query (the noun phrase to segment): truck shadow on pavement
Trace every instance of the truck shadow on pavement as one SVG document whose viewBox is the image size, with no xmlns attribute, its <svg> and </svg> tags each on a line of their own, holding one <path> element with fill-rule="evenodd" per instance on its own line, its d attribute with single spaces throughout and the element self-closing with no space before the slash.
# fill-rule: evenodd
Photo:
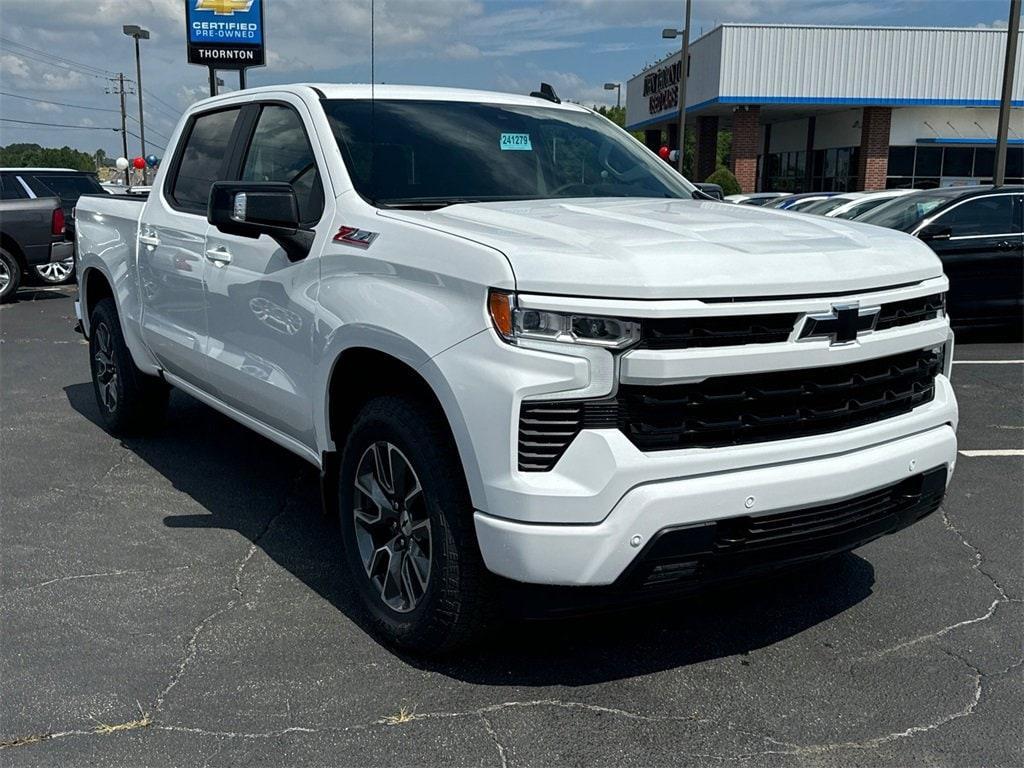
<svg viewBox="0 0 1024 768">
<path fill-rule="evenodd" d="M 617 613 L 536 621 L 506 621 L 482 643 L 451 658 L 426 660 L 402 655 L 410 665 L 468 682 L 502 686 L 585 685 L 637 676 L 733 655 L 739 665 L 747 665 L 744 655 L 800 633 L 847 610 L 870 595 L 875 576 L 871 563 L 854 554 L 848 554 L 771 579 Z M 169 514 L 161 521 L 169 528 L 205 528 L 237 531 L 363 630 L 368 629 L 340 556 L 341 541 L 335 526 L 321 515 L 316 468 L 177 390 L 172 395 L 168 423 L 157 436 L 124 439 L 120 443 L 205 510 L 204 514 Z M 70 406 L 98 426 L 99 414 L 90 382 L 64 387 Z M 297 645 L 304 628 L 295 627 Z"/>
</svg>

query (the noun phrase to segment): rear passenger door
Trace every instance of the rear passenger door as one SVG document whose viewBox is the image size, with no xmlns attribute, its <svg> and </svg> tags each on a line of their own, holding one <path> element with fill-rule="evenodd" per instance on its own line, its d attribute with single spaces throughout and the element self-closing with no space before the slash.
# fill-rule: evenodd
<svg viewBox="0 0 1024 768">
<path fill-rule="evenodd" d="M 314 446 L 312 383 L 312 334 L 323 230 L 306 257 L 293 262 L 274 240 L 265 235 L 255 239 L 226 234 L 211 226 L 204 245 L 208 260 L 206 295 L 209 330 L 208 363 L 211 394 L 307 446 Z M 304 126 L 305 106 L 298 98 L 248 105 L 243 117 L 244 129 L 233 177 L 243 181 L 289 182 L 296 191 L 302 225 L 315 228 L 325 215 L 324 159 Z"/>
<path fill-rule="evenodd" d="M 168 173 L 159 190 L 153 190 L 144 209 L 140 226 L 138 253 L 139 280 L 143 298 L 143 337 L 165 370 L 204 389 L 206 365 L 205 358 L 208 333 L 203 282 L 207 266 L 205 247 L 209 190 L 214 181 L 226 178 L 230 164 L 229 152 L 241 109 L 236 107 L 195 114 L 185 129 Z"/>
<path fill-rule="evenodd" d="M 937 216 L 933 224 L 950 227 L 951 233 L 947 240 L 935 240 L 928 242 L 939 256 L 950 281 L 948 300 L 950 315 L 953 321 L 999 321 L 1007 319 L 1020 312 L 1022 287 L 1024 276 L 1024 256 L 1020 194 L 998 193 L 970 198 Z"/>
</svg>

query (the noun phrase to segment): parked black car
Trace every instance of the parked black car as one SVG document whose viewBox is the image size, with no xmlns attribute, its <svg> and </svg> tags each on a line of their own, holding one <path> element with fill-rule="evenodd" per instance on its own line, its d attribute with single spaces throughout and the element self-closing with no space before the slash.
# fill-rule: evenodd
<svg viewBox="0 0 1024 768">
<path fill-rule="evenodd" d="M 1024 186 L 973 186 L 929 190 L 902 196 L 861 216 L 855 220 L 908 232 L 928 243 L 942 261 L 950 282 L 946 305 L 953 324 L 958 327 L 1003 327 L 1019 332 L 1024 322 Z"/>
<path fill-rule="evenodd" d="M 74 243 L 74 208 L 82 194 L 106 194 L 95 173 L 61 168 L 0 168 L 0 181 L 7 195 L 29 199 L 51 197 L 58 197 L 63 211 L 69 240 Z M 44 283 L 57 284 L 69 281 L 74 272 L 73 254 L 65 261 L 38 265 L 30 276 Z"/>
</svg>

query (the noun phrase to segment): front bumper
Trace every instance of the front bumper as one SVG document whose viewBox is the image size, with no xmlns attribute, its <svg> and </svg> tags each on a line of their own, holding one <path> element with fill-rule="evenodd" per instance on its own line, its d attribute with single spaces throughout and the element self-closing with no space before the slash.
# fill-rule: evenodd
<svg viewBox="0 0 1024 768">
<path fill-rule="evenodd" d="M 923 432 L 861 450 L 825 458 L 642 484 L 628 491 L 601 522 L 594 525 L 549 525 L 514 521 L 476 512 L 475 520 L 476 533 L 487 568 L 502 576 L 527 583 L 582 586 L 610 585 L 618 581 L 651 542 L 663 531 L 727 520 L 772 515 L 789 510 L 813 508 L 861 496 L 933 470 L 942 470 L 946 483 L 954 468 L 957 444 L 953 427 L 944 425 Z M 802 552 L 804 558 L 849 548 L 910 523 L 895 516 L 890 522 L 877 523 L 875 535 L 836 542 L 822 541 L 820 548 Z"/>
</svg>

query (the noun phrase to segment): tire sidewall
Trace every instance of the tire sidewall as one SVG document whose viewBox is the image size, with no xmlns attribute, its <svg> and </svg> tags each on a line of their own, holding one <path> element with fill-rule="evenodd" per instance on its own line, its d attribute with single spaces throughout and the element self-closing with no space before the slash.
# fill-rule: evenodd
<svg viewBox="0 0 1024 768">
<path fill-rule="evenodd" d="M 339 475 L 339 523 L 348 570 L 372 621 L 387 638 L 403 646 L 422 646 L 424 637 L 430 637 L 441 605 L 450 602 L 453 570 L 457 572 L 459 555 L 446 515 L 465 512 L 446 478 L 439 476 L 437 456 L 431 444 L 429 430 L 422 425 L 422 416 L 412 404 L 399 398 L 388 397 L 371 401 L 357 419 L 344 447 Z M 354 507 L 354 479 L 359 462 L 369 446 L 376 441 L 391 442 L 405 455 L 419 479 L 431 527 L 431 567 L 429 583 L 424 597 L 411 612 L 399 613 L 386 605 L 367 576 L 355 538 Z"/>
<path fill-rule="evenodd" d="M 7 301 L 13 299 L 16 294 L 21 282 L 21 268 L 17 260 L 14 256 L 4 249 L 0 249 L 0 259 L 2 259 L 10 273 L 10 280 L 7 290 L 0 295 L 0 301 Z"/>
</svg>

